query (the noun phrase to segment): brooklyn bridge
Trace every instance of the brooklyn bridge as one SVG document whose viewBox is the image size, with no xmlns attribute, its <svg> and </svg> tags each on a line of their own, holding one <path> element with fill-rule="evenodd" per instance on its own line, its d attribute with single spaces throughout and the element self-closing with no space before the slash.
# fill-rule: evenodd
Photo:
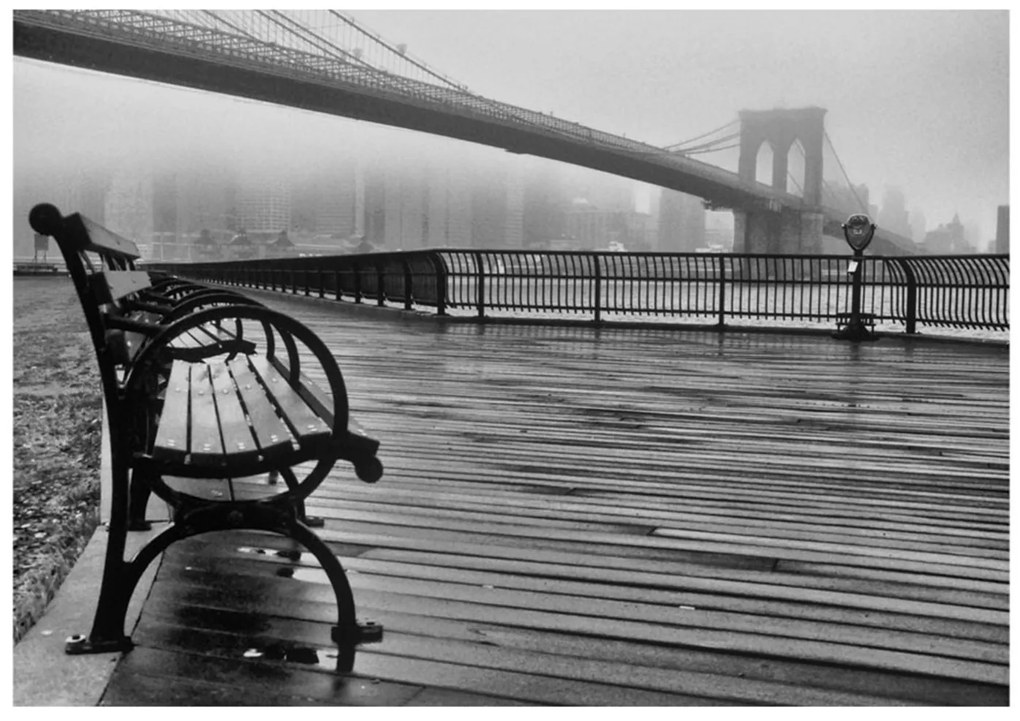
<svg viewBox="0 0 1020 721">
<path fill-rule="evenodd" d="M 578 165 L 701 197 L 709 208 L 733 210 L 736 252 L 820 253 L 822 234 L 841 238 L 840 226 L 851 213 L 868 212 L 824 128 L 825 108 L 811 107 L 789 110 L 742 111 L 734 122 L 669 147 L 659 147 L 474 94 L 334 10 L 283 13 L 279 11 L 176 11 L 146 12 L 128 10 L 48 11 L 17 11 L 14 24 L 14 46 L 16 55 L 248 98 L 429 133 Z M 739 170 L 734 173 L 695 159 L 715 147 L 739 144 Z M 913 240 L 879 227 L 873 250 L 889 254 L 915 252 Z M 771 151 L 772 166 L 763 178 L 757 175 L 761 148 Z"/>
</svg>

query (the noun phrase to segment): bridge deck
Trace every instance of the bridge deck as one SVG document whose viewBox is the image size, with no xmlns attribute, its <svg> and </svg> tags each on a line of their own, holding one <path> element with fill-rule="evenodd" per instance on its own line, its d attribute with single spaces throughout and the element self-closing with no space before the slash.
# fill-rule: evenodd
<svg viewBox="0 0 1020 721">
<path fill-rule="evenodd" d="M 381 440 L 386 476 L 375 486 L 360 484 L 345 470 L 314 494 L 308 511 L 327 519 L 322 533 L 348 568 L 361 616 L 385 625 L 384 643 L 361 647 L 352 677 L 333 675 L 328 626 L 335 620 L 332 595 L 323 575 L 287 541 L 252 532 L 194 538 L 167 553 L 133 637 L 139 646 L 121 660 L 103 699 L 106 704 L 365 704 L 369 705 L 634 704 L 951 704 L 1008 704 L 1008 349 L 889 340 L 856 346 L 819 337 L 508 326 L 442 325 L 329 311 L 325 304 L 282 298 L 271 302 L 297 314 L 326 338 L 341 360 L 358 420 Z"/>
</svg>

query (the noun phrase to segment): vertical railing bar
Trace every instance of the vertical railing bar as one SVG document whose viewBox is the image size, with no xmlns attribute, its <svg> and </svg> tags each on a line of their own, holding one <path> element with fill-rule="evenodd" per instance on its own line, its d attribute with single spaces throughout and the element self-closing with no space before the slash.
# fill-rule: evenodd
<svg viewBox="0 0 1020 721">
<path fill-rule="evenodd" d="M 482 260 L 482 253 L 477 250 L 474 254 L 476 277 L 476 300 L 477 318 L 485 318 L 486 295 L 485 280 L 486 282 Z"/>
<path fill-rule="evenodd" d="M 720 328 L 725 327 L 726 313 L 726 269 L 725 258 L 720 255 L 716 255 L 713 262 L 717 264 L 716 275 L 718 282 L 718 324 Z"/>
</svg>

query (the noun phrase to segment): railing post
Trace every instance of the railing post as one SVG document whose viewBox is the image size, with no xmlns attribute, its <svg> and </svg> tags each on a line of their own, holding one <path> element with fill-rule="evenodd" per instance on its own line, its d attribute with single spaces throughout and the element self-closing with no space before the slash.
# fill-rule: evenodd
<svg viewBox="0 0 1020 721">
<path fill-rule="evenodd" d="M 361 267 L 360 262 L 356 262 L 353 264 L 354 276 L 354 302 L 359 305 L 362 301 Z"/>
<path fill-rule="evenodd" d="M 917 294 L 918 290 L 916 277 L 909 263 L 906 259 L 896 258 L 891 258 L 900 265 L 903 270 L 907 282 L 906 293 L 906 334 L 916 334 L 917 312 Z"/>
<path fill-rule="evenodd" d="M 476 302 L 478 317 L 484 319 L 485 311 L 485 277 L 482 260 L 482 252 L 475 252 L 474 256 L 476 264 Z"/>
<path fill-rule="evenodd" d="M 602 283 L 601 272 L 601 256 L 597 253 L 593 255 L 594 271 L 594 323 L 597 325 L 601 323 L 601 287 Z"/>
<path fill-rule="evenodd" d="M 447 279 L 447 270 L 446 265 L 438 253 L 430 253 L 436 273 L 437 315 L 442 316 L 446 316 Z"/>
<path fill-rule="evenodd" d="M 725 257 L 716 255 L 715 260 L 718 265 L 718 276 L 719 280 L 718 299 L 718 325 L 720 328 L 725 326 L 726 307 L 725 304 L 726 278 L 726 270 Z"/>
<path fill-rule="evenodd" d="M 334 278 L 335 300 L 340 301 L 342 297 L 341 282 L 340 277 L 341 279 L 340 271 L 334 268 L 333 274 Z"/>
<path fill-rule="evenodd" d="M 405 256 L 402 260 L 404 275 L 404 310 L 410 310 L 413 308 L 412 299 L 412 292 L 413 288 L 412 275 L 410 264 Z"/>
<path fill-rule="evenodd" d="M 385 285 L 385 277 L 383 261 L 377 259 L 375 266 L 377 275 L 377 306 L 384 306 L 386 298 Z"/>
</svg>

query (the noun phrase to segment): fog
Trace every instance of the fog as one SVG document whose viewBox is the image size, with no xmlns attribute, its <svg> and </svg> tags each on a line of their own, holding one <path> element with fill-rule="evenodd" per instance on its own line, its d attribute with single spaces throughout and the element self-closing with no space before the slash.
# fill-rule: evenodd
<svg viewBox="0 0 1020 721">
<path fill-rule="evenodd" d="M 348 13 L 392 43 L 406 43 L 410 53 L 479 94 L 661 146 L 681 141 L 734 120 L 739 110 L 814 105 L 827 108 L 826 130 L 852 182 L 868 184 L 873 204 L 879 202 L 887 185 L 902 189 L 910 213 L 924 213 L 929 230 L 959 214 L 979 249 L 994 235 L 996 206 L 1008 203 L 1008 13 L 1002 11 L 373 11 Z M 340 118 L 15 58 L 13 62 L 13 182 L 30 175 L 146 164 L 172 169 L 192 164 L 260 161 L 291 172 L 359 157 L 395 156 L 410 165 L 432 155 L 469 163 L 505 162 L 502 151 Z"/>
</svg>

